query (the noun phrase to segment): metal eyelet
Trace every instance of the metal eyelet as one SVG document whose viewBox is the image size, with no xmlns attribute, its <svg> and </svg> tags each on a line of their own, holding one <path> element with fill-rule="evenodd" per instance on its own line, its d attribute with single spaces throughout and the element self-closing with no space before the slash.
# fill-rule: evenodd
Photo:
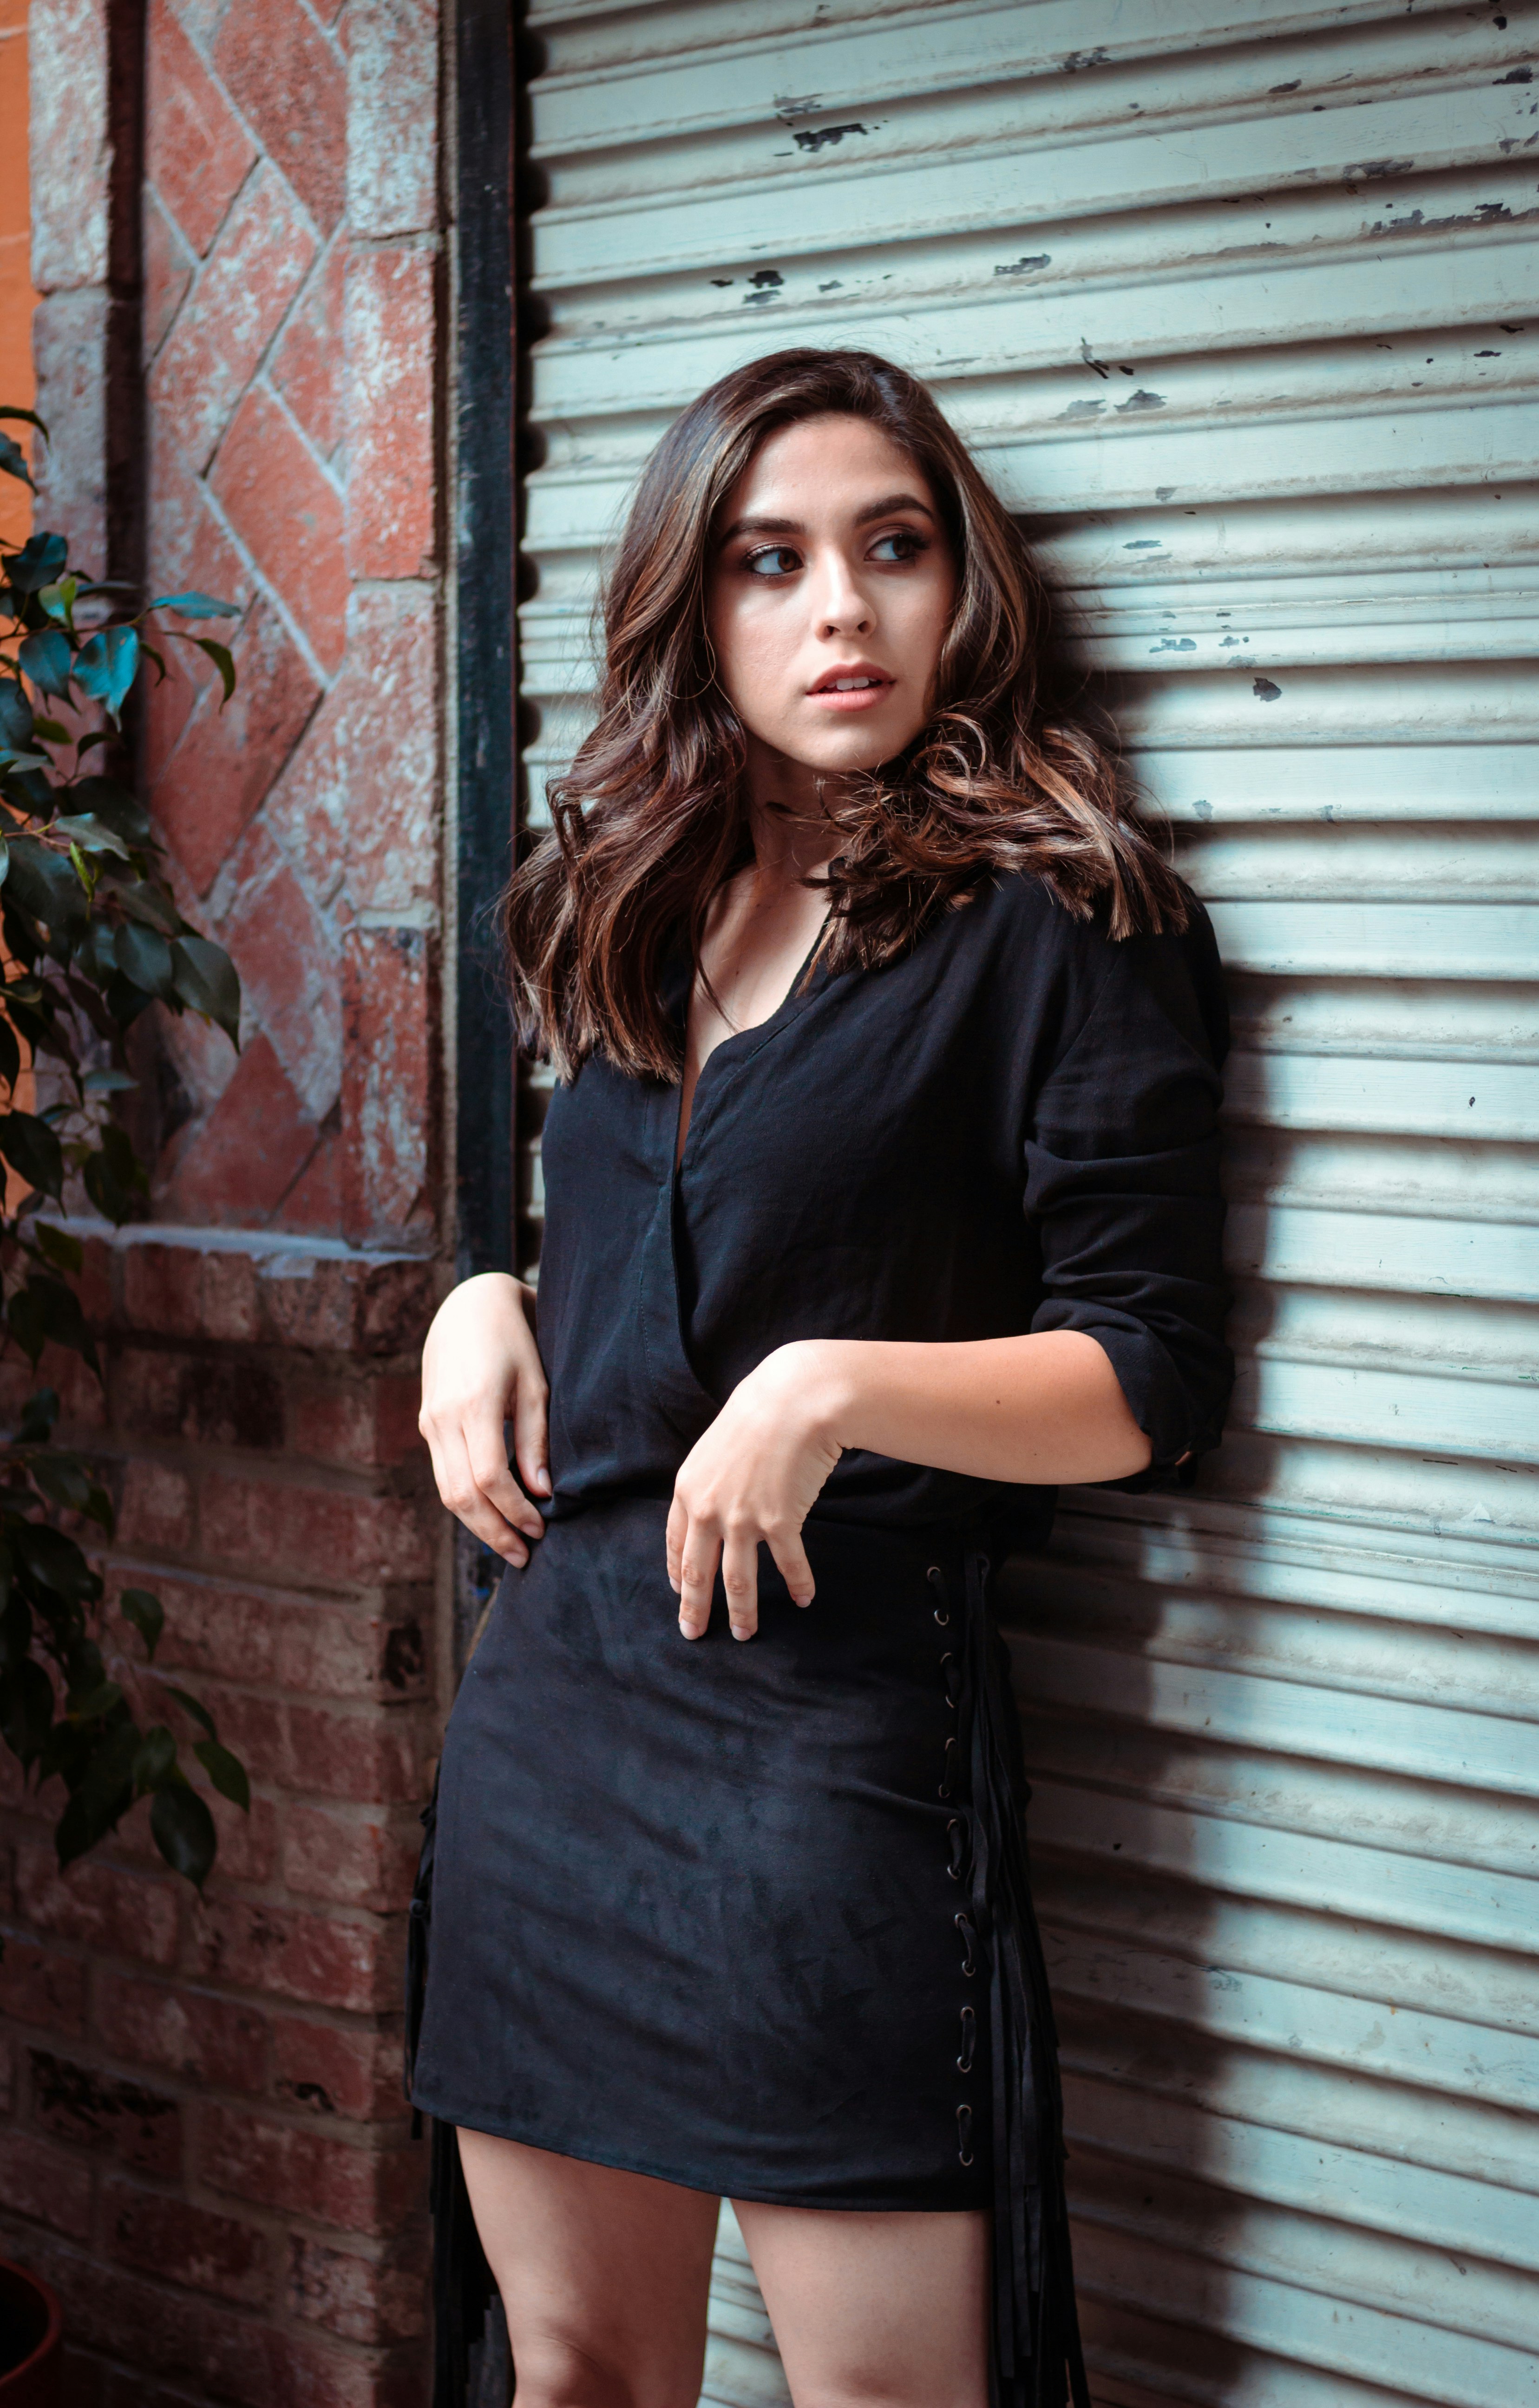
<svg viewBox="0 0 1539 2408">
<path fill-rule="evenodd" d="M 950 1854 L 947 1869 L 948 1876 L 955 1882 L 960 1882 L 967 1868 L 969 1851 L 967 1828 L 960 1818 L 953 1817 L 948 1820 L 946 1830 Z"/>
<path fill-rule="evenodd" d="M 948 1801 L 954 1795 L 956 1771 L 959 1756 L 959 1746 L 956 1736 L 951 1736 L 946 1742 L 943 1772 L 938 1794 L 942 1800 Z"/>
<path fill-rule="evenodd" d="M 949 1606 L 945 1604 L 944 1576 L 940 1566 L 931 1565 L 927 1569 L 926 1579 L 938 1592 L 942 1601 L 933 1609 L 933 1617 L 936 1623 L 942 1627 L 949 1627 L 951 1619 Z"/>
<path fill-rule="evenodd" d="M 961 1670 L 954 1654 L 949 1651 L 942 1657 L 941 1666 L 943 1684 L 948 1704 L 955 1710 L 959 1704 L 962 1684 Z"/>
<path fill-rule="evenodd" d="M 973 2063 L 976 2042 L 977 2019 L 972 2008 L 964 2005 L 960 2012 L 962 2033 L 961 2049 L 956 2060 L 956 2070 L 963 2074 L 970 2072 Z"/>
<path fill-rule="evenodd" d="M 972 2112 L 970 2106 L 964 2104 L 956 2109 L 959 2163 L 965 2168 L 971 2168 L 974 2162 L 971 2147 L 971 2134 Z"/>
<path fill-rule="evenodd" d="M 964 1949 L 964 1956 L 961 1970 L 965 1978 L 973 1978 L 977 1969 L 977 1962 L 974 1953 L 975 1931 L 968 1916 L 960 1912 L 954 1916 L 955 1926 L 962 1935 Z"/>
</svg>

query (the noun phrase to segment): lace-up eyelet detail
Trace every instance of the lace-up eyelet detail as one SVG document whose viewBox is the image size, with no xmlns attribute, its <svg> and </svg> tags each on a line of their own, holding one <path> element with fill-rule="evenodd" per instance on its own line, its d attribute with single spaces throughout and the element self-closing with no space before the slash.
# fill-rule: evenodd
<svg viewBox="0 0 1539 2408">
<path fill-rule="evenodd" d="M 940 1566 L 931 1565 L 927 1569 L 926 1579 L 934 1590 L 939 1600 L 933 1610 L 933 1619 L 942 1627 L 950 1627 L 951 1615 L 945 1589 L 943 1574 Z"/>
<path fill-rule="evenodd" d="M 966 1826 L 959 1817 L 951 1817 L 947 1824 L 947 1837 L 950 1853 L 947 1868 L 948 1877 L 955 1882 L 960 1882 L 967 1869 L 970 1854 L 969 1837 Z"/>
<path fill-rule="evenodd" d="M 964 1954 L 961 1970 L 964 1977 L 971 1979 L 977 1971 L 977 1959 L 974 1952 L 976 1936 L 971 1921 L 966 1914 L 958 1912 L 954 1917 L 954 1922 L 962 1938 Z"/>
<path fill-rule="evenodd" d="M 948 1703 L 955 1711 L 959 1704 L 962 1687 L 962 1670 L 955 1655 L 948 1651 L 942 1658 L 942 1670 L 943 1684 Z"/>
<path fill-rule="evenodd" d="M 949 1801 L 955 1794 L 956 1777 L 960 1756 L 959 1745 L 954 1735 L 946 1742 L 942 1778 L 937 1793 L 942 1801 Z"/>
<path fill-rule="evenodd" d="M 974 2009 L 965 2005 L 960 2011 L 961 2031 L 961 2045 L 956 2060 L 956 2070 L 964 2075 L 971 2071 L 976 2046 L 977 2020 Z"/>
<path fill-rule="evenodd" d="M 958 2159 L 963 2168 L 971 2168 L 974 2162 L 971 2144 L 972 2109 L 968 2105 L 963 2103 L 956 2108 Z"/>
</svg>

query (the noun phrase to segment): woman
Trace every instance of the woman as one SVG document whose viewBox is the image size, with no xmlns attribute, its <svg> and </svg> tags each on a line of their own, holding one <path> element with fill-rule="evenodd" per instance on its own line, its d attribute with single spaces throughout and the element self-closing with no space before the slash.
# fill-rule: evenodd
<svg viewBox="0 0 1539 2408">
<path fill-rule="evenodd" d="M 505 924 L 525 1032 L 561 1073 L 546 1129 L 547 1234 L 539 1301 L 501 1274 L 467 1281 L 440 1309 L 424 1349 L 423 1424 L 444 1502 L 511 1567 L 453 1708 L 416 1910 L 428 1966 L 411 2097 L 436 2121 L 441 2401 L 464 2381 L 464 2320 L 494 2278 L 506 2305 L 521 2408 L 693 2408 L 718 2198 L 735 2201 L 798 2408 L 964 2408 L 1086 2400 L 1073 2309 L 1054 2037 L 1018 1825 L 1025 1796 L 1003 1652 L 986 1614 L 987 1566 L 1001 1546 L 1042 1542 L 1057 1484 L 1152 1478 L 1215 1443 L 1227 1394 L 1215 1129 L 1225 1016 L 1208 924 L 1121 797 L 1108 755 L 1039 693 L 1044 601 L 1016 530 L 920 385 L 870 354 L 796 351 L 729 375 L 682 415 L 646 467 L 609 585 L 597 724 L 553 796 L 554 828 L 513 877 Z"/>
</svg>

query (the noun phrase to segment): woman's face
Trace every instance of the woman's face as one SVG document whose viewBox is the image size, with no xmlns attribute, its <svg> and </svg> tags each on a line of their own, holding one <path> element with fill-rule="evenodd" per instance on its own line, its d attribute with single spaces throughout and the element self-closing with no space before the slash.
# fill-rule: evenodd
<svg viewBox="0 0 1539 2408">
<path fill-rule="evenodd" d="M 766 439 L 723 507 L 710 569 L 707 617 L 721 683 L 751 737 L 782 757 L 826 775 L 871 768 L 899 753 L 928 719 L 939 656 L 955 603 L 956 571 L 932 491 L 912 458 L 874 425 L 853 416 L 829 413 L 780 429 Z"/>
</svg>

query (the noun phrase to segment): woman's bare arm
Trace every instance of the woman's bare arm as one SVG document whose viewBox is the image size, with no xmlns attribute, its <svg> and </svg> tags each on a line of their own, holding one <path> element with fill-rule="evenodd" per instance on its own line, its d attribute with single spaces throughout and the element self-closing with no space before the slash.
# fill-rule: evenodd
<svg viewBox="0 0 1539 2408">
<path fill-rule="evenodd" d="M 1084 1332 L 1057 1331 L 956 1343 L 805 1340 L 779 1348 L 741 1383 L 679 1470 L 668 1529 L 668 1565 L 686 1637 L 704 1632 L 719 1559 L 734 1635 L 746 1638 L 757 1627 L 756 1548 L 765 1541 L 798 1603 L 810 1604 L 814 1585 L 799 1533 L 808 1512 L 842 1450 L 854 1448 L 988 1480 L 1046 1485 L 1124 1478 L 1146 1469 L 1152 1455 L 1104 1350 Z"/>
</svg>

